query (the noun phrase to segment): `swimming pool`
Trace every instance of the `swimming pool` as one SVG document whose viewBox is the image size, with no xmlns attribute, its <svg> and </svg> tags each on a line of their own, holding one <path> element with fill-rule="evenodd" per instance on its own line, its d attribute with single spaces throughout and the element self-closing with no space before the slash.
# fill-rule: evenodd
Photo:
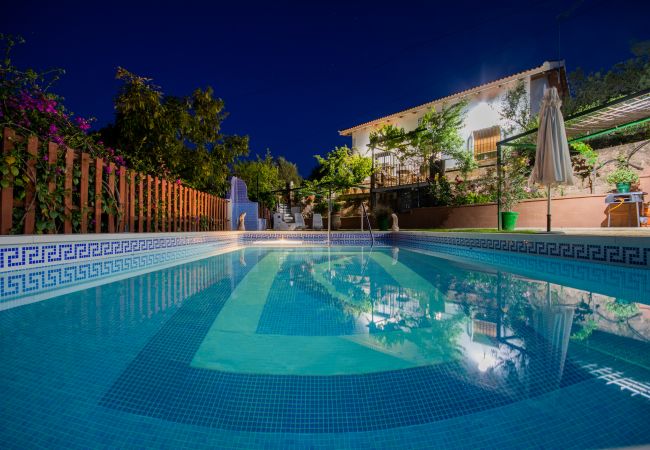
<svg viewBox="0 0 650 450">
<path fill-rule="evenodd" d="M 650 271 L 588 263 L 442 246 L 427 250 L 404 247 L 319 247 L 273 248 L 256 245 L 217 255 L 192 253 L 164 268 L 76 291 L 51 291 L 45 287 L 0 301 L 0 378 L 3 385 L 0 440 L 2 448 L 64 447 L 69 448 L 112 447 L 344 448 L 481 448 L 587 448 L 650 444 Z"/>
</svg>

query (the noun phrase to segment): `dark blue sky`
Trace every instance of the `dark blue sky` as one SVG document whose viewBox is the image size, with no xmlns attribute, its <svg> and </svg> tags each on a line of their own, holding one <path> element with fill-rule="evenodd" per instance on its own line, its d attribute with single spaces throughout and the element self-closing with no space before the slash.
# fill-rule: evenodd
<svg viewBox="0 0 650 450">
<path fill-rule="evenodd" d="M 135 73 L 152 78 L 168 94 L 187 95 L 196 87 L 212 86 L 231 114 L 223 126 L 224 132 L 250 135 L 252 153 L 264 153 L 267 148 L 296 162 L 305 176 L 314 164 L 313 153 L 323 153 L 350 140 L 338 136 L 338 130 L 528 68 L 558 57 L 558 14 L 570 12 L 561 25 L 560 56 L 566 60 L 568 68 L 598 69 L 629 57 L 630 43 L 649 38 L 650 1 L 628 0 L 570 0 L 469 1 L 313 2 L 176 2 L 38 2 L 22 0 L 3 6 L 0 31 L 23 35 L 28 41 L 14 56 L 17 64 L 39 68 L 61 67 L 68 71 L 55 90 L 66 98 L 66 106 L 80 115 L 97 117 L 96 128 L 113 120 L 112 100 L 116 91 L 115 68 L 120 65 Z"/>
</svg>

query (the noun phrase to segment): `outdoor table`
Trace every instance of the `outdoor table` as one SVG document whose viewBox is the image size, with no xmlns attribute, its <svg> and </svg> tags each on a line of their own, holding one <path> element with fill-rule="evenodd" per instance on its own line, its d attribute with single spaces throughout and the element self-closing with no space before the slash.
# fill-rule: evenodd
<svg viewBox="0 0 650 450">
<path fill-rule="evenodd" d="M 623 203 L 629 204 L 633 203 L 636 211 L 637 227 L 641 226 L 640 212 L 639 208 L 643 206 L 645 192 L 630 192 L 626 193 L 613 193 L 606 195 L 605 202 L 607 205 L 608 227 L 611 227 L 611 211 L 616 207 L 612 205 L 619 205 Z"/>
</svg>

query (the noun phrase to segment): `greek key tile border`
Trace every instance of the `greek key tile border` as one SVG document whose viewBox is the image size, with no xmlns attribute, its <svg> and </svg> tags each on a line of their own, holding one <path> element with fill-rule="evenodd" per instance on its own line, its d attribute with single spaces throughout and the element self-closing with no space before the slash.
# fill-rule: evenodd
<svg viewBox="0 0 650 450">
<path fill-rule="evenodd" d="M 242 236 L 242 243 L 246 244 L 254 241 L 289 240 L 298 240 L 305 243 L 320 244 L 326 243 L 328 237 L 326 232 L 245 232 Z M 371 238 L 368 232 L 364 233 L 358 232 L 353 233 L 339 232 L 331 232 L 331 242 L 335 245 L 371 245 Z M 393 241 L 391 233 L 380 233 L 373 234 L 375 244 L 384 245 L 392 245 Z"/>
<path fill-rule="evenodd" d="M 618 296 L 621 292 L 625 292 L 628 298 L 634 298 L 650 303 L 650 271 L 642 268 L 635 268 L 598 263 L 594 264 L 585 264 L 566 258 L 538 257 L 532 257 L 528 255 L 509 252 L 496 252 L 488 250 L 431 243 L 408 243 L 401 245 L 401 248 L 432 254 L 443 254 L 458 257 L 460 261 L 464 261 L 474 263 L 484 263 L 491 266 L 501 267 L 508 271 L 515 272 L 533 277 L 544 276 L 561 284 L 570 285 L 588 291 L 596 284 L 601 286 L 604 293 L 608 292 L 614 296 Z"/>
<path fill-rule="evenodd" d="M 492 250 L 529 255 L 571 259 L 581 261 L 622 265 L 643 268 L 650 268 L 650 245 L 647 244 L 643 246 L 598 244 L 593 242 L 594 238 L 587 238 L 590 242 L 561 242 L 537 240 L 502 238 L 478 238 L 472 237 L 438 236 L 405 232 L 393 234 L 393 242 L 397 245 L 424 245 L 433 244 L 448 245 L 476 249 Z M 640 245 L 643 238 L 639 238 Z M 572 239 L 581 239 L 577 236 Z"/>
<path fill-rule="evenodd" d="M 255 241 L 289 239 L 315 245 L 324 244 L 327 240 L 327 232 L 234 232 L 230 234 L 179 236 L 150 236 L 146 237 L 81 241 L 73 241 L 0 245 L 0 272 L 87 261 L 95 259 L 127 255 L 136 255 L 140 253 L 205 244 L 220 246 L 234 243 L 249 244 Z M 532 239 L 504 237 L 468 237 L 437 235 L 404 231 L 396 233 L 378 232 L 374 233 L 375 244 L 384 246 L 397 245 L 417 245 L 436 244 L 513 253 L 611 264 L 650 269 L 650 238 L 646 244 L 643 238 L 631 238 L 628 244 L 616 244 L 610 239 L 605 239 L 603 244 L 597 243 L 597 237 L 586 237 L 582 242 L 579 236 L 563 236 L 570 239 L 557 240 L 555 236 L 536 236 Z M 333 245 L 367 246 L 371 244 L 370 234 L 359 232 L 333 232 L 330 239 Z"/>
<path fill-rule="evenodd" d="M 34 268 L 16 271 L 0 272 L 0 305 L 7 300 L 41 293 L 131 272 L 143 270 L 185 259 L 197 255 L 208 253 L 212 254 L 215 246 L 202 244 L 204 245 L 187 246 L 176 250 L 167 250 L 159 252 L 150 252 L 113 258 L 96 259 L 91 261 L 76 262 L 46 267 Z M 236 243 L 222 246 L 219 251 L 229 251 L 238 247 Z"/>
<path fill-rule="evenodd" d="M 135 254 L 205 244 L 225 245 L 238 242 L 239 235 L 225 236 L 180 236 L 136 238 L 73 242 L 56 242 L 8 245 L 0 246 L 0 272 L 76 262 L 81 262 L 93 259 Z"/>
</svg>

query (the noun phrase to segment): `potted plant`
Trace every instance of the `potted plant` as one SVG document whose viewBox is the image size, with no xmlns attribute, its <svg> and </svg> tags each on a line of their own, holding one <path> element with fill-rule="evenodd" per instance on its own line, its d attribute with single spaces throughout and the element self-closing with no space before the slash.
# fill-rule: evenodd
<svg viewBox="0 0 650 450">
<path fill-rule="evenodd" d="M 608 183 L 614 185 L 619 193 L 626 193 L 630 191 L 631 184 L 639 182 L 639 176 L 630 166 L 624 155 L 620 155 L 618 158 L 617 167 L 614 171 L 609 174 L 606 179 Z"/>
<path fill-rule="evenodd" d="M 389 229 L 389 223 L 392 212 L 392 210 L 385 206 L 379 205 L 373 209 L 373 214 L 377 222 L 377 225 L 380 230 L 385 231 Z"/>
<path fill-rule="evenodd" d="M 505 163 L 502 167 L 501 182 L 501 202 L 503 210 L 501 213 L 501 223 L 503 231 L 511 231 L 515 229 L 519 213 L 512 210 L 518 203 L 529 196 L 528 177 L 530 170 L 530 160 L 526 157 L 510 151 L 504 153 L 504 158 Z"/>
<path fill-rule="evenodd" d="M 337 202 L 332 202 L 331 207 L 331 221 L 332 219 L 331 228 L 333 230 L 338 230 L 341 226 L 341 217 L 340 212 L 341 208 L 341 204 Z"/>
</svg>

